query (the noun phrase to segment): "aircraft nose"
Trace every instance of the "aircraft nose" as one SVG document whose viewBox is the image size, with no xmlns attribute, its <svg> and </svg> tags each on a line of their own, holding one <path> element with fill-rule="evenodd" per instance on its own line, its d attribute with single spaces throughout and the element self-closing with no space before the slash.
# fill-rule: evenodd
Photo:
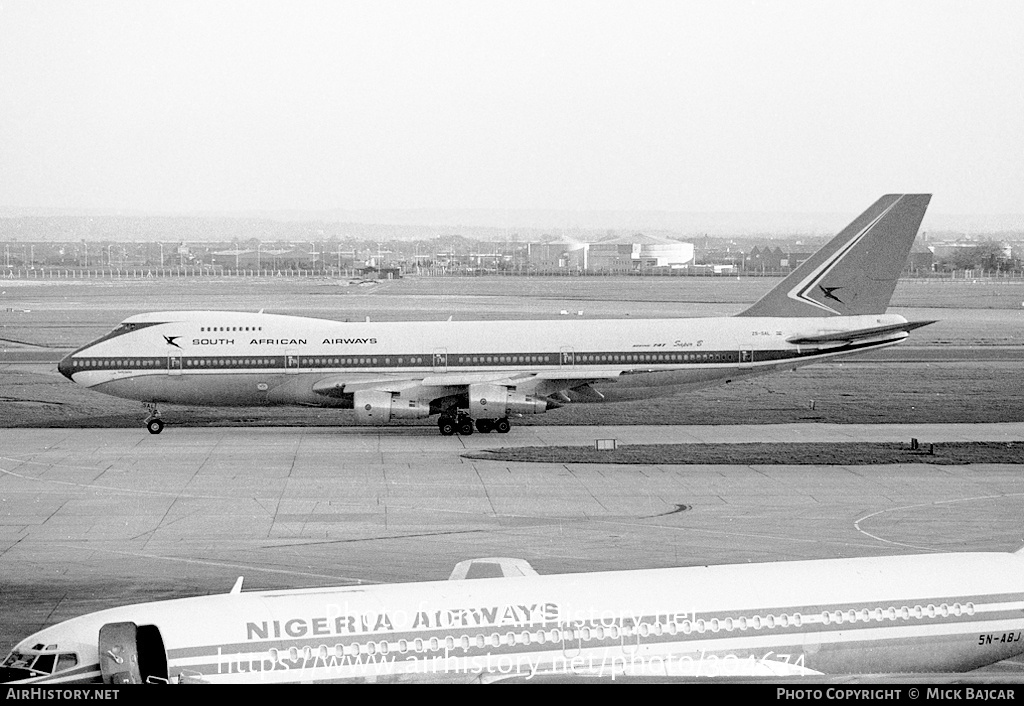
<svg viewBox="0 0 1024 706">
<path fill-rule="evenodd" d="M 0 667 L 0 684 L 5 684 L 30 678 L 34 674 L 26 670 L 14 669 L 4 667 Z"/>
<path fill-rule="evenodd" d="M 67 378 L 73 381 L 72 374 L 73 370 L 72 361 L 72 355 L 69 354 L 62 359 L 58 364 L 57 368 L 59 372 Z"/>
</svg>

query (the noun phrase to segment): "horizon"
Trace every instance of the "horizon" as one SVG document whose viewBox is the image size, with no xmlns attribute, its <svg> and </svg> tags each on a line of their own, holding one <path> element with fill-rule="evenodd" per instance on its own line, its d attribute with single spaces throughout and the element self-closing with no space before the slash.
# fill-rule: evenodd
<svg viewBox="0 0 1024 706">
<path fill-rule="evenodd" d="M 506 232 L 506 235 L 539 232 L 557 233 L 622 232 L 642 232 L 668 234 L 682 237 L 819 236 L 835 234 L 857 214 L 798 212 L 754 212 L 732 211 L 708 212 L 617 210 L 570 211 L 551 209 L 394 209 L 302 211 L 262 210 L 231 212 L 153 213 L 108 209 L 30 209 L 0 209 L 0 221 L 27 219 L 63 219 L 75 221 L 94 219 L 180 222 L 201 221 L 255 222 L 299 226 L 303 224 L 322 224 L 345 228 L 449 231 L 441 234 L 433 233 L 429 237 L 457 234 L 457 230 Z M 968 235 L 1024 231 L 1024 214 L 936 214 L 929 211 L 921 227 L 922 232 L 962 232 Z M 408 234 L 395 239 L 411 239 L 416 235 Z"/>
</svg>

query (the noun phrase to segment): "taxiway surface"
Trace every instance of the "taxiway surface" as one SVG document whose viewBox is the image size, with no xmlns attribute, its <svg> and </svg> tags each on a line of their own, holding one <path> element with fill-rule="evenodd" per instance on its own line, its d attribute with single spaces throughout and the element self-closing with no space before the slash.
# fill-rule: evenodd
<svg viewBox="0 0 1024 706">
<path fill-rule="evenodd" d="M 777 466 L 525 464 L 462 458 L 464 450 L 517 445 L 589 444 L 612 437 L 623 443 L 831 441 L 1024 441 L 1024 424 L 928 425 L 849 425 L 793 424 L 760 426 L 514 427 L 511 433 L 445 438 L 431 428 L 168 428 L 157 437 L 141 429 L 0 429 L 0 651 L 44 625 L 113 605 L 229 590 L 236 576 L 245 575 L 247 589 L 444 579 L 458 560 L 484 556 L 522 556 L 544 573 L 961 550 L 1014 550 L 1024 543 L 1024 476 L 1019 465 Z"/>
</svg>

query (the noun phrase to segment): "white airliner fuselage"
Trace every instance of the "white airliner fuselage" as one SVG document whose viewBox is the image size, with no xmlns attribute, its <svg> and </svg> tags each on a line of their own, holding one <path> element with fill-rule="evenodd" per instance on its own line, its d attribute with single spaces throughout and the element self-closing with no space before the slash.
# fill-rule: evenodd
<svg viewBox="0 0 1024 706">
<path fill-rule="evenodd" d="M 438 403 L 464 395 L 473 384 L 480 388 L 468 395 L 474 418 L 480 418 L 488 397 L 497 408 L 494 418 L 505 417 L 510 406 L 514 413 L 540 413 L 550 407 L 549 395 L 564 394 L 568 401 L 619 400 L 661 396 L 744 376 L 808 364 L 822 359 L 892 345 L 907 337 L 904 317 L 890 315 L 820 318 L 730 318 L 586 321 L 349 323 L 301 317 L 231 312 L 180 311 L 151 313 L 127 318 L 114 334 L 77 351 L 62 364 L 62 371 L 78 383 L 112 395 L 155 403 L 218 405 L 299 404 L 355 408 L 359 421 L 384 424 L 391 419 L 427 417 L 442 410 Z M 894 327 L 869 338 L 793 344 L 792 339 L 873 328 Z"/>
<path fill-rule="evenodd" d="M 1024 652 L 1024 555 L 993 553 L 964 553 L 788 562 L 540 576 L 526 565 L 525 575 L 435 582 L 227 594 L 141 604 L 104 610 L 49 627 L 20 642 L 4 663 L 6 679 L 46 682 L 145 680 L 272 683 L 322 681 L 487 681 L 544 675 L 662 677 L 752 677 L 968 671 Z"/>
</svg>

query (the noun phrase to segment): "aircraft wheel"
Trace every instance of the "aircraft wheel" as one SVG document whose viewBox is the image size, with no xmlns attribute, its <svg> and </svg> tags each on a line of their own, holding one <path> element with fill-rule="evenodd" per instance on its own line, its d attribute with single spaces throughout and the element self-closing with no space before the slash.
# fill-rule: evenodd
<svg viewBox="0 0 1024 706">
<path fill-rule="evenodd" d="M 164 427 L 164 422 L 160 419 L 149 419 L 146 424 L 149 433 L 154 434 L 160 434 Z"/>
<path fill-rule="evenodd" d="M 438 423 L 440 434 L 444 436 L 450 436 L 456 434 L 456 427 L 454 423 L 450 420 L 443 420 Z"/>
<path fill-rule="evenodd" d="M 458 433 L 465 436 L 472 435 L 474 428 L 472 420 L 466 419 L 460 421 L 458 425 Z"/>
<path fill-rule="evenodd" d="M 499 433 L 505 434 L 509 432 L 511 427 L 509 420 L 506 418 L 502 418 L 494 421 L 494 429 Z"/>
<path fill-rule="evenodd" d="M 477 419 L 476 422 L 476 430 L 481 433 L 489 433 L 493 428 L 492 424 L 492 420 L 488 419 Z"/>
</svg>

